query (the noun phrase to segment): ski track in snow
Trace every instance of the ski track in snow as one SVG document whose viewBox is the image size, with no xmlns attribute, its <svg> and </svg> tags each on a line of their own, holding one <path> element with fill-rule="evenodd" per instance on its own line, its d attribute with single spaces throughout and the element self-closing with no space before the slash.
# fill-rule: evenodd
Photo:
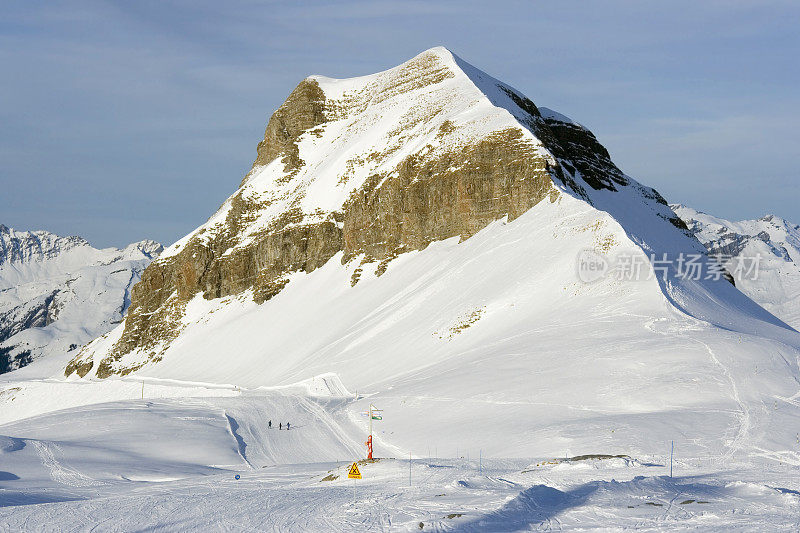
<svg viewBox="0 0 800 533">
<path fill-rule="evenodd" d="M 354 456 L 360 456 L 362 451 L 358 444 L 345 434 L 341 428 L 324 408 L 315 402 L 301 396 L 296 397 L 302 407 L 317 420 L 323 423 L 330 432 L 338 441 L 342 446 L 352 451 Z"/>
<path fill-rule="evenodd" d="M 650 331 L 664 336 L 676 335 L 701 345 L 708 354 L 714 365 L 718 367 L 729 384 L 731 397 L 738 406 L 736 414 L 736 427 L 731 428 L 733 436 L 726 444 L 727 450 L 718 457 L 717 461 L 725 461 L 731 458 L 742 449 L 751 429 L 751 421 L 750 410 L 746 402 L 742 401 L 736 381 L 727 366 L 722 363 L 709 345 L 701 340 L 685 334 L 687 330 L 696 330 L 703 326 L 700 322 L 688 316 L 682 316 L 679 324 L 669 327 L 669 331 L 664 331 L 656 327 L 656 323 L 666 320 L 652 318 L 644 322 L 644 327 Z"/>
<path fill-rule="evenodd" d="M 102 485 L 102 483 L 98 482 L 74 469 L 62 465 L 56 458 L 55 454 L 61 452 L 60 447 L 54 443 L 47 443 L 35 440 L 30 443 L 32 443 L 43 464 L 48 470 L 53 481 L 65 485 L 73 487 L 85 487 Z"/>
<path fill-rule="evenodd" d="M 731 395 L 734 400 L 739 406 L 738 423 L 738 428 L 731 442 L 727 443 L 728 451 L 718 458 L 723 461 L 729 459 L 738 451 L 742 448 L 750 432 L 751 421 L 750 410 L 746 403 L 741 400 L 738 388 L 736 382 L 728 368 L 722 364 L 710 346 L 704 342 L 698 339 L 692 339 L 703 346 L 708 353 L 711 359 L 721 370 L 730 383 Z"/>
</svg>

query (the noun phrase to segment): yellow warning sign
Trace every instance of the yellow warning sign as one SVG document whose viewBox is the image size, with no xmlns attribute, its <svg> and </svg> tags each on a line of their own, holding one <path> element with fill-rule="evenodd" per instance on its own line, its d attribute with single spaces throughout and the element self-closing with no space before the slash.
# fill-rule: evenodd
<svg viewBox="0 0 800 533">
<path fill-rule="evenodd" d="M 348 478 L 358 479 L 362 479 L 362 476 L 358 468 L 358 466 L 356 462 L 354 462 L 350 468 L 348 475 Z"/>
</svg>

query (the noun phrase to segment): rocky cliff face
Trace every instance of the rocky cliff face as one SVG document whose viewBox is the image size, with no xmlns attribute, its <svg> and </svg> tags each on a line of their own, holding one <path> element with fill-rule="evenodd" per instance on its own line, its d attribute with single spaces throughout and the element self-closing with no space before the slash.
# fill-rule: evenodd
<svg viewBox="0 0 800 533">
<path fill-rule="evenodd" d="M 182 330 L 186 304 L 199 293 L 209 300 L 238 294 L 262 303 L 280 293 L 294 272 L 313 272 L 341 252 L 341 262 L 379 263 L 375 275 L 380 275 L 395 257 L 452 237 L 467 239 L 499 218 L 515 219 L 542 201 L 556 202 L 562 188 L 591 202 L 587 189 L 611 191 L 632 185 L 589 131 L 555 112 L 542 112 L 524 95 L 469 65 L 442 48 L 427 51 L 399 67 L 374 75 L 344 81 L 315 76 L 302 81 L 270 119 L 263 140 L 258 144 L 256 161 L 239 188 L 208 222 L 171 247 L 146 269 L 133 291 L 131 307 L 122 330 L 102 355 L 91 347 L 77 355 L 64 372 L 83 376 L 93 369 L 98 377 L 128 373 L 158 360 Z M 657 192 L 634 184 L 659 205 L 658 214 L 683 227 Z M 352 285 L 359 282 L 360 268 L 352 276 Z"/>
</svg>

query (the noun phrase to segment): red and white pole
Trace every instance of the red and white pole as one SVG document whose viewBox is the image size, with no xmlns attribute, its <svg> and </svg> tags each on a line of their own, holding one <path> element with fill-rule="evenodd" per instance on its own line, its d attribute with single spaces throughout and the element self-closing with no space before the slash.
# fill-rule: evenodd
<svg viewBox="0 0 800 533">
<path fill-rule="evenodd" d="M 373 424 L 372 419 L 373 415 L 372 404 L 370 404 L 368 412 L 369 422 L 369 434 L 368 438 L 366 442 L 367 450 L 367 459 L 372 460 L 373 458 L 373 449 L 372 442 L 373 438 L 372 433 L 372 428 Z"/>
</svg>

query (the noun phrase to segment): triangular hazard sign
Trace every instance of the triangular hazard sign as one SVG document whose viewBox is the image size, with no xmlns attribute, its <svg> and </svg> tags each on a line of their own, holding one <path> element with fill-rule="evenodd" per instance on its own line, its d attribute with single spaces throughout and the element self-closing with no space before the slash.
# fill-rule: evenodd
<svg viewBox="0 0 800 533">
<path fill-rule="evenodd" d="M 351 466 L 348 474 L 348 478 L 361 479 L 362 479 L 362 477 L 357 464 L 355 461 Z"/>
</svg>

